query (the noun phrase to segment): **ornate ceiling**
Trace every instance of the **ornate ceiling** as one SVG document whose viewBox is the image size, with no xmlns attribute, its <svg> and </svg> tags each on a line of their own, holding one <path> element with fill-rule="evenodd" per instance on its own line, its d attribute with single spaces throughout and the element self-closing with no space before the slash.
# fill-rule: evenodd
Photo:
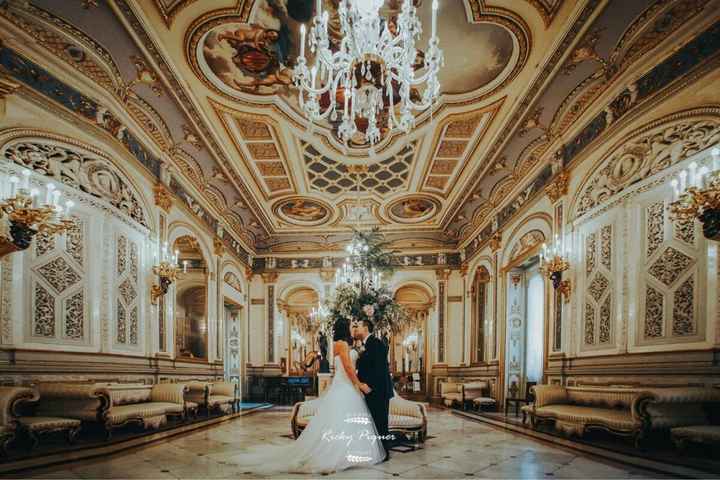
<svg viewBox="0 0 720 480">
<path fill-rule="evenodd" d="M 632 64 L 670 35 L 717 6 L 715 0 L 564 1 L 560 0 L 441 0 L 438 30 L 446 58 L 440 104 L 416 117 L 416 127 L 409 135 L 385 134 L 373 151 L 359 142 L 346 147 L 337 140 L 334 122 L 311 125 L 300 115 L 292 82 L 292 70 L 298 50 L 299 26 L 311 18 L 316 0 L 82 0 L 62 2 L 47 0 L 0 2 L 0 19 L 16 29 L 0 36 L 9 46 L 29 36 L 71 70 L 81 73 L 74 87 L 80 90 L 91 82 L 117 101 L 104 103 L 110 111 L 121 109 L 145 132 L 145 138 L 183 181 L 175 190 L 193 211 L 211 216 L 254 254 L 335 249 L 348 238 L 351 225 L 380 225 L 397 246 L 451 250 L 471 245 L 519 208 L 507 210 L 509 203 L 528 200 L 557 167 L 557 152 L 564 144 L 563 135 Z M 429 24 L 430 0 L 415 0 L 423 20 Z M 322 0 L 333 25 L 336 0 Z M 399 7 L 399 0 L 386 0 L 385 12 L 391 16 Z"/>
</svg>

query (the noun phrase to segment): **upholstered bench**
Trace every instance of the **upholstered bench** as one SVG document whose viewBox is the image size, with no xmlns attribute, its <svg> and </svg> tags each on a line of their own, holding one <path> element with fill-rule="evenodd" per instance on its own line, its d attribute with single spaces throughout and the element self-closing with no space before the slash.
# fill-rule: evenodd
<svg viewBox="0 0 720 480">
<path fill-rule="evenodd" d="M 69 444 L 73 444 L 81 429 L 81 421 L 77 419 L 56 417 L 33 416 L 18 417 L 19 428 L 29 437 L 32 442 L 31 449 L 34 449 L 39 443 L 39 436 L 57 432 L 64 433 Z"/>
<path fill-rule="evenodd" d="M 214 382 L 209 385 L 207 401 L 208 409 L 217 409 L 225 413 L 237 412 L 239 408 L 238 384 L 231 382 Z"/>
<path fill-rule="evenodd" d="M 584 387 L 565 387 L 554 385 L 534 385 L 535 400 L 533 404 L 523 407 L 523 412 L 529 415 L 534 429 L 540 421 L 552 421 L 557 429 L 566 434 L 582 436 L 589 429 L 601 429 L 614 434 L 633 437 L 637 444 L 649 420 L 639 407 L 641 402 L 652 397 L 649 392 L 636 389 Z"/>
<path fill-rule="evenodd" d="M 462 406 L 463 402 L 463 383 L 447 382 L 442 382 L 440 385 L 440 389 L 441 397 L 443 402 L 446 407 L 452 407 L 456 405 Z"/>
<path fill-rule="evenodd" d="M 424 442 L 427 436 L 427 417 L 425 405 L 421 403 L 407 400 L 401 397 L 396 393 L 394 397 L 390 400 L 389 417 L 389 429 L 390 433 L 398 433 L 414 435 L 419 442 Z M 317 410 L 318 406 L 322 400 L 322 397 L 315 399 L 296 403 L 293 408 L 291 416 L 291 428 L 294 438 L 297 438 L 307 425 Z"/>
<path fill-rule="evenodd" d="M 197 415 L 199 409 L 203 408 L 207 409 L 208 406 L 209 386 L 208 382 L 196 381 L 191 381 L 186 384 L 187 390 L 185 397 L 189 409 L 194 409 L 195 415 Z M 209 410 L 207 410 L 208 414 L 209 416 Z"/>
<path fill-rule="evenodd" d="M 168 416 L 176 416 L 182 419 L 185 415 L 186 409 L 184 396 L 186 388 L 184 384 L 168 383 L 155 385 L 133 384 L 109 384 L 105 385 L 110 392 L 111 406 L 107 413 L 106 424 L 107 435 L 110 436 L 113 429 L 132 423 L 140 424 L 145 428 L 159 428 L 166 423 Z"/>
<path fill-rule="evenodd" d="M 484 381 L 467 382 L 463 384 L 463 408 L 469 403 L 475 410 L 480 410 L 484 408 L 494 408 L 496 405 L 496 400 L 490 396 L 491 391 L 490 384 Z"/>
<path fill-rule="evenodd" d="M 24 387 L 0 387 L 0 453 L 5 454 L 7 447 L 16 437 L 18 411 L 18 407 L 24 403 L 38 400 L 38 393 L 35 389 Z"/>
</svg>

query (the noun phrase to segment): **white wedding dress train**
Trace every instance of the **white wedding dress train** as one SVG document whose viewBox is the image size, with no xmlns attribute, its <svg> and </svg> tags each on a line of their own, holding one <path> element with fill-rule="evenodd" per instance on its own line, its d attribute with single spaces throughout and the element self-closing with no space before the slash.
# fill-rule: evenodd
<svg viewBox="0 0 720 480">
<path fill-rule="evenodd" d="M 264 446 L 255 453 L 246 453 L 236 459 L 241 466 L 255 473 L 312 473 L 316 474 L 337 472 L 355 466 L 367 466 L 379 463 L 385 458 L 385 452 L 362 393 L 355 388 L 346 373 L 339 356 L 334 356 L 335 375 L 331 384 L 323 395 L 313 402 L 318 402 L 315 414 L 305 429 L 293 444 L 285 446 Z M 358 354 L 355 350 L 351 350 L 350 355 L 353 366 L 357 360 Z"/>
</svg>

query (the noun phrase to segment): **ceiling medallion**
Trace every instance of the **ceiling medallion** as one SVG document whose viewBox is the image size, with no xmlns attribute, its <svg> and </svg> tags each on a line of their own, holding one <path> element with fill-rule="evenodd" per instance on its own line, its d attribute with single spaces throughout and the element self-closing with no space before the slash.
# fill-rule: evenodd
<svg viewBox="0 0 720 480">
<path fill-rule="evenodd" d="M 286 222 L 292 225 L 305 226 L 311 226 L 320 225 L 328 221 L 332 212 L 331 208 L 313 199 L 302 197 L 293 197 L 291 198 L 282 200 L 275 204 L 274 210 L 277 216 Z"/>
<path fill-rule="evenodd" d="M 379 122 L 387 122 L 387 131 L 400 130 L 408 134 L 416 122 L 413 112 L 427 109 L 437 101 L 440 91 L 438 73 L 444 62 L 436 33 L 438 0 L 432 0 L 432 32 L 425 55 L 419 55 L 414 43 L 421 35 L 422 27 L 412 0 L 404 0 L 398 17 L 386 19 L 379 14 L 385 0 L 340 0 L 337 11 L 340 25 L 340 41 L 332 40 L 328 34 L 329 11 L 322 11 L 322 0 L 317 0 L 316 15 L 313 20 L 308 42 L 315 64 L 309 68 L 305 54 L 305 25 L 301 25 L 301 44 L 293 79 L 295 85 L 299 90 L 299 104 L 306 116 L 313 122 L 327 119 L 335 123 L 342 117 L 337 136 L 347 145 L 358 132 L 358 125 L 364 126 L 364 139 L 373 147 L 382 137 Z M 417 87 L 424 84 L 425 88 L 421 96 L 417 94 Z"/>
<path fill-rule="evenodd" d="M 395 222 L 407 224 L 416 224 L 426 222 L 433 218 L 440 210 L 440 205 L 434 198 L 426 196 L 412 195 L 394 201 L 387 209 L 387 215 Z"/>
</svg>

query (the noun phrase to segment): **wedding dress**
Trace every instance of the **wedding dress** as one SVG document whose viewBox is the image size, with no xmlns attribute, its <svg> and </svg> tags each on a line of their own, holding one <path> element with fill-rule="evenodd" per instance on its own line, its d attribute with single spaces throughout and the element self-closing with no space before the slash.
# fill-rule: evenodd
<svg viewBox="0 0 720 480">
<path fill-rule="evenodd" d="M 355 466 L 368 466 L 381 462 L 385 456 L 385 452 L 362 393 L 355 388 L 344 369 L 340 358 L 337 354 L 334 358 L 335 374 L 331 384 L 321 397 L 312 401 L 316 402 L 316 412 L 305 429 L 293 444 L 285 446 L 265 446 L 256 454 L 245 454 L 236 459 L 244 468 L 251 466 L 249 470 L 255 473 L 310 473 L 319 474 L 339 471 Z M 354 367 L 358 357 L 357 351 L 350 349 L 350 358 Z"/>
</svg>

